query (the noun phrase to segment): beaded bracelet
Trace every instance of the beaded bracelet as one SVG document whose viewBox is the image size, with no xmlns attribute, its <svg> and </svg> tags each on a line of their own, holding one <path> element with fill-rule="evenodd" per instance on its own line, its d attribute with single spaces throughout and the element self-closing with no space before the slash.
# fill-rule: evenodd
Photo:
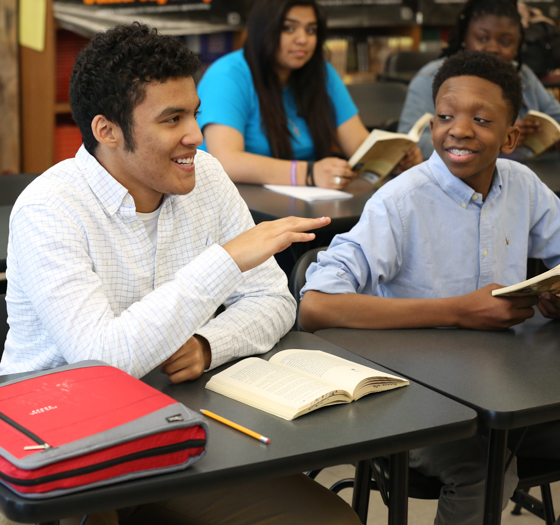
<svg viewBox="0 0 560 525">
<path fill-rule="evenodd" d="M 291 163 L 290 175 L 291 177 L 291 185 L 296 187 L 297 183 L 296 175 L 297 173 L 297 160 L 293 160 Z"/>
<path fill-rule="evenodd" d="M 306 185 L 309 186 L 314 186 L 316 185 L 314 179 L 313 172 L 314 162 L 308 162 L 307 164 Z"/>
</svg>

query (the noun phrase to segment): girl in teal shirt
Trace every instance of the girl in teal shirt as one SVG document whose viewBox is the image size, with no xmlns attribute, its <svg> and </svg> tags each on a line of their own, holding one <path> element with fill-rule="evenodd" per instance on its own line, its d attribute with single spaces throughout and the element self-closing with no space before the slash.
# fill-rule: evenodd
<svg viewBox="0 0 560 525">
<path fill-rule="evenodd" d="M 243 49 L 225 56 L 210 67 L 197 87 L 201 102 L 199 122 L 206 140 L 202 147 L 219 159 L 234 182 L 311 185 L 341 189 L 356 177 L 345 159 L 334 156 L 335 143 L 344 156 L 350 157 L 366 137 L 368 133 L 346 88 L 332 66 L 324 60 L 322 51 L 326 33 L 326 21 L 314 0 L 256 0 L 249 16 L 247 40 Z M 420 151 L 416 147 L 399 165 L 400 172 L 421 161 Z"/>
</svg>

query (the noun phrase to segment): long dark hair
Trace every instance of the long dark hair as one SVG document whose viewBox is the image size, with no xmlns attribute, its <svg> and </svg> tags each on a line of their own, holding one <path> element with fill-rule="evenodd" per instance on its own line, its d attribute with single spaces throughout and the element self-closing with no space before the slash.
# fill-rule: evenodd
<svg viewBox="0 0 560 525">
<path fill-rule="evenodd" d="M 520 69 L 522 64 L 521 51 L 524 41 L 524 30 L 521 21 L 521 17 L 518 11 L 516 0 L 468 0 L 458 17 L 456 24 L 450 32 L 447 48 L 442 51 L 442 56 L 451 56 L 463 49 L 463 44 L 470 22 L 475 19 L 488 15 L 493 15 L 499 17 L 505 17 L 511 20 L 518 25 L 520 36 L 519 45 L 515 59 L 517 63 L 517 68 Z"/>
<path fill-rule="evenodd" d="M 292 90 L 298 111 L 307 123 L 314 146 L 316 159 L 331 155 L 334 136 L 334 110 L 326 86 L 326 70 L 323 54 L 323 46 L 326 36 L 326 19 L 314 0 L 256 0 L 249 14 L 247 25 L 247 37 L 244 47 L 245 56 L 251 71 L 256 91 L 259 99 L 262 123 L 270 144 L 273 156 L 282 159 L 292 159 L 293 155 L 287 118 L 283 103 L 281 83 L 275 70 L 277 52 L 286 14 L 294 6 L 313 6 L 317 20 L 317 45 L 311 58 L 304 66 L 291 72 L 287 85 Z"/>
</svg>

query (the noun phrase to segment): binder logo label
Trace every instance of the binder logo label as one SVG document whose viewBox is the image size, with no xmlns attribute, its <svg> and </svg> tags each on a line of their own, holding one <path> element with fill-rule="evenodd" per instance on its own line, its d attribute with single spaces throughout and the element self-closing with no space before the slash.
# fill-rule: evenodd
<svg viewBox="0 0 560 525">
<path fill-rule="evenodd" d="M 47 412 L 51 410 L 59 408 L 56 406 L 52 406 L 50 405 L 48 406 L 32 410 L 29 414 L 30 415 L 36 415 L 38 414 Z"/>
</svg>

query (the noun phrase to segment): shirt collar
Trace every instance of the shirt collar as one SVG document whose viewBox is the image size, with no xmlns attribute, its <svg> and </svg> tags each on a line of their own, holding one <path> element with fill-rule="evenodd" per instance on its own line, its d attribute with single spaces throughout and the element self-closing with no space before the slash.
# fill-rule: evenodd
<svg viewBox="0 0 560 525">
<path fill-rule="evenodd" d="M 85 149 L 84 145 L 82 145 L 75 156 L 76 161 L 90 187 L 110 216 L 114 215 L 120 207 L 128 194 L 128 190 L 121 184 Z"/>
<path fill-rule="evenodd" d="M 464 203 L 469 203 L 475 193 L 473 189 L 460 179 L 452 174 L 435 150 L 428 161 L 429 172 L 431 176 L 448 196 L 460 205 Z M 496 166 L 491 186 L 486 201 L 494 198 L 501 192 L 502 184 L 502 177 L 498 168 Z"/>
</svg>

